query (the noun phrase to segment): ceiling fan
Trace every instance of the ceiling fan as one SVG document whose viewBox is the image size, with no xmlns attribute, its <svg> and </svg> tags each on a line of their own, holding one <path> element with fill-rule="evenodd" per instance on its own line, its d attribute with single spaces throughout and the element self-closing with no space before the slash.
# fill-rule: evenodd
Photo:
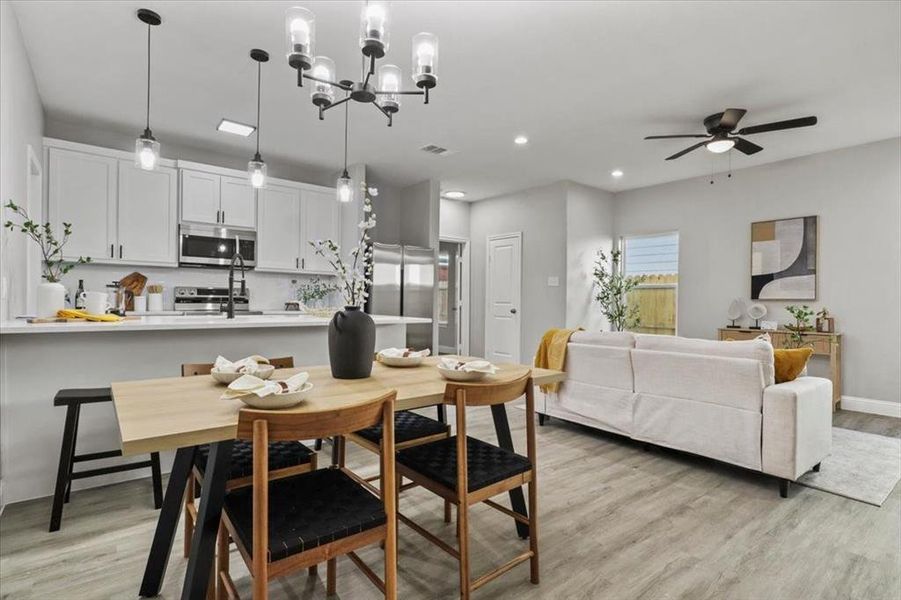
<svg viewBox="0 0 901 600">
<path fill-rule="evenodd" d="M 734 131 L 738 124 L 747 111 L 745 109 L 729 108 L 723 112 L 714 114 L 706 117 L 703 122 L 708 134 L 687 134 L 648 136 L 643 139 L 706 138 L 700 142 L 666 158 L 666 160 L 676 159 L 703 146 L 713 153 L 722 153 L 734 148 L 747 155 L 755 154 L 764 148 L 738 136 L 803 127 L 812 126 L 817 123 L 817 116 L 811 116 L 769 123 L 747 127 Z"/>
</svg>

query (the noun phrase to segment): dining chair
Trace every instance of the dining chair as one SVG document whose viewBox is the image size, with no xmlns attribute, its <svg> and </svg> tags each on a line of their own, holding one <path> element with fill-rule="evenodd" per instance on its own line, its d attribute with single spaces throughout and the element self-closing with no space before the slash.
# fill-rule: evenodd
<svg viewBox="0 0 901 600">
<path fill-rule="evenodd" d="M 276 442 L 269 447 L 270 478 L 275 479 L 287 477 L 317 469 L 317 454 L 296 439 Z M 197 514 L 195 502 L 204 473 L 210 450 L 209 445 L 198 446 L 197 458 L 189 478 L 184 500 L 184 556 L 188 558 Z M 225 489 L 230 490 L 251 485 L 253 480 L 252 445 L 246 442 L 238 441 L 233 444 L 230 474 Z M 183 364 L 181 368 L 182 376 L 208 375 L 214 367 L 212 363 Z M 269 363 L 277 369 L 294 368 L 293 356 L 270 359 Z"/>
<path fill-rule="evenodd" d="M 219 598 L 238 598 L 229 570 L 228 538 L 234 540 L 253 580 L 253 600 L 266 600 L 269 580 L 327 562 L 327 594 L 336 593 L 337 557 L 345 554 L 375 584 L 388 600 L 396 599 L 396 525 L 395 467 L 394 406 L 396 391 L 350 406 L 312 412 L 295 412 L 242 409 L 239 415 L 237 439 L 253 442 L 253 486 L 228 492 L 225 497 L 218 541 L 217 563 Z M 384 432 L 381 442 L 381 500 L 367 488 L 359 476 L 346 468 L 336 466 L 273 481 L 269 476 L 269 455 L 267 448 L 271 442 L 342 435 L 380 423 Z M 381 543 L 384 550 L 384 578 L 380 579 L 356 554 L 356 549 Z"/>
<path fill-rule="evenodd" d="M 532 583 L 539 584 L 539 569 L 535 413 L 533 384 L 530 372 L 513 381 L 502 383 L 447 383 L 443 402 L 456 408 L 456 436 L 402 450 L 396 456 L 398 477 L 403 476 L 458 506 L 458 548 L 454 548 L 399 512 L 399 520 L 459 561 L 460 598 L 468 599 L 473 591 L 525 561 L 530 561 L 530 578 Z M 529 549 L 502 565 L 474 579 L 470 578 L 469 507 L 481 502 L 529 526 Z M 497 405 L 516 400 L 526 395 L 526 457 L 466 435 L 467 408 Z M 528 484 L 528 518 L 491 500 L 494 496 Z"/>
</svg>

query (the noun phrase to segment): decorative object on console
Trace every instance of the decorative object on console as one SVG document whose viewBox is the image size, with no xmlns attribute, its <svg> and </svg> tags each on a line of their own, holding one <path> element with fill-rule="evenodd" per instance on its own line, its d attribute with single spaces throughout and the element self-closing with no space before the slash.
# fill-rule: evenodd
<svg viewBox="0 0 901 600">
<path fill-rule="evenodd" d="M 611 249 L 609 264 L 607 255 L 600 249 L 593 270 L 594 286 L 598 289 L 594 299 L 600 304 L 602 312 L 607 319 L 613 332 L 636 327 L 640 324 L 639 307 L 635 305 L 629 307 L 627 295 L 644 280 L 644 276 L 626 276 L 620 267 L 622 254 L 622 250 L 615 248 Z"/>
<path fill-rule="evenodd" d="M 400 89 L 401 73 L 400 68 L 394 65 L 384 65 L 379 68 L 378 87 L 370 83 L 370 78 L 376 74 L 375 61 L 384 57 L 388 49 L 388 2 L 369 0 L 364 4 L 361 20 L 360 49 L 369 62 L 363 81 L 337 80 L 334 62 L 325 56 L 312 57 L 315 38 L 315 19 L 312 12 L 302 7 L 291 7 L 286 14 L 286 33 L 288 45 L 288 64 L 297 71 L 297 86 L 302 87 L 304 78 L 314 81 L 311 93 L 311 100 L 318 109 L 320 120 L 324 119 L 325 111 L 351 100 L 363 103 L 372 103 L 388 120 L 388 126 L 392 126 L 393 116 L 400 108 L 400 95 L 423 95 L 425 104 L 429 104 L 429 91 L 437 85 L 436 67 L 438 56 L 438 39 L 434 34 L 422 32 L 412 38 L 412 78 L 418 90 L 406 91 Z M 343 90 L 346 97 L 334 103 L 334 88 Z"/>
<path fill-rule="evenodd" d="M 309 242 L 316 254 L 326 259 L 338 277 L 340 289 L 344 297 L 345 307 L 335 313 L 329 324 L 328 334 L 329 356 L 332 376 L 338 379 L 357 379 L 369 377 L 372 369 L 375 344 L 375 326 L 371 317 L 361 309 L 368 295 L 367 289 L 372 283 L 372 254 L 369 231 L 376 226 L 376 216 L 372 209 L 372 197 L 377 195 L 377 189 L 368 187 L 362 182 L 364 220 L 359 223 L 360 235 L 358 243 L 347 255 L 347 260 L 341 256 L 341 247 L 331 239 Z"/>
<path fill-rule="evenodd" d="M 805 368 L 810 357 L 813 353 L 813 349 L 809 347 L 805 348 L 783 349 L 774 349 L 774 360 L 775 380 L 776 384 L 792 381 L 798 377 Z"/>
<path fill-rule="evenodd" d="M 816 331 L 823 333 L 831 333 L 835 332 L 834 319 L 829 313 L 827 308 L 823 307 L 817 314 L 816 325 Z"/>
<path fill-rule="evenodd" d="M 761 329 L 760 324 L 760 319 L 764 317 L 767 313 L 767 309 L 763 304 L 759 303 L 755 303 L 750 305 L 747 312 L 748 316 L 755 321 L 755 325 L 748 327 L 751 329 Z"/>
<path fill-rule="evenodd" d="M 250 57 L 257 62 L 257 109 L 256 132 L 256 151 L 254 156 L 248 164 L 248 172 L 251 184 L 255 188 L 261 188 L 265 185 L 267 172 L 267 165 L 263 160 L 260 153 L 260 128 L 261 84 L 261 64 L 269 61 L 269 53 L 260 49 L 252 49 L 250 52 Z"/>
<path fill-rule="evenodd" d="M 790 338 L 795 348 L 800 348 L 804 342 L 803 332 L 812 330 L 810 323 L 810 318 L 815 312 L 807 305 L 797 306 L 789 305 L 785 307 L 787 312 L 795 318 L 795 324 L 786 324 L 785 328 L 791 332 Z"/>
<path fill-rule="evenodd" d="M 145 170 L 154 170 L 159 162 L 160 150 L 160 144 L 153 136 L 150 127 L 150 95 L 151 37 L 151 28 L 160 25 L 162 21 L 159 14 L 151 10 L 142 8 L 137 11 L 137 18 L 147 25 L 147 89 L 146 112 L 146 123 L 144 132 L 136 139 L 135 148 L 135 165 Z"/>
<path fill-rule="evenodd" d="M 767 300 L 815 300 L 817 285 L 817 232 L 818 216 L 803 217 L 751 223 L 751 298 Z"/>
<path fill-rule="evenodd" d="M 726 326 L 729 328 L 739 328 L 740 326 L 736 324 L 736 321 L 741 318 L 745 311 L 745 302 L 740 298 L 736 298 L 730 304 L 727 315 L 732 322 L 731 325 Z"/>
<path fill-rule="evenodd" d="M 774 331 L 778 329 L 778 321 L 773 321 L 765 320 L 760 322 L 761 329 L 765 330 Z"/>
<path fill-rule="evenodd" d="M 38 285 L 36 317 L 40 318 L 56 316 L 58 311 L 65 308 L 66 289 L 60 282 L 62 277 L 74 268 L 76 264 L 84 264 L 90 262 L 90 258 L 80 257 L 74 261 L 63 261 L 63 249 L 72 233 L 71 223 L 63 223 L 63 236 L 61 240 L 55 236 L 49 222 L 41 225 L 31 219 L 26 210 L 9 200 L 5 207 L 21 219 L 20 224 L 9 220 L 5 222 L 4 227 L 10 230 L 18 230 L 33 240 L 40 247 L 42 258 L 42 277 L 45 281 Z"/>
</svg>

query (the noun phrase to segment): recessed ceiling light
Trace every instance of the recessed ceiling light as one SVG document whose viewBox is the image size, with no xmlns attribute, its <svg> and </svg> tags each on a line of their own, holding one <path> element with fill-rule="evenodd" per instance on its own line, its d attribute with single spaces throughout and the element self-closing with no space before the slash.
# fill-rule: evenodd
<svg viewBox="0 0 901 600">
<path fill-rule="evenodd" d="M 529 140 L 528 139 L 525 135 L 519 135 L 514 138 L 514 143 L 518 145 L 523 145 L 527 144 Z"/>
<path fill-rule="evenodd" d="M 467 194 L 463 191 L 456 190 L 454 191 L 448 191 L 444 193 L 444 197 L 451 199 L 463 199 Z"/>
<path fill-rule="evenodd" d="M 620 169 L 616 169 L 611 172 L 611 176 L 615 178 L 619 178 L 623 176 L 624 172 Z"/>
<path fill-rule="evenodd" d="M 244 137 L 248 137 L 255 131 L 255 127 L 237 122 L 222 118 L 216 130 L 223 132 L 239 135 Z"/>
</svg>

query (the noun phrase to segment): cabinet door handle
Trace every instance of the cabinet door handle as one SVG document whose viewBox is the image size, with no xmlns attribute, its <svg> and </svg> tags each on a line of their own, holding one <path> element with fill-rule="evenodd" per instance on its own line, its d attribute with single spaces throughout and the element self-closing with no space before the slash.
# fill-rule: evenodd
<svg viewBox="0 0 901 600">
<path fill-rule="evenodd" d="M 226 221 L 225 212 L 223 209 L 221 212 L 221 223 L 223 223 L 223 225 Z"/>
<path fill-rule="evenodd" d="M 299 258 L 296 258 L 295 261 L 295 268 L 298 268 L 299 270 Z"/>
<path fill-rule="evenodd" d="M 304 269 L 305 269 L 305 258 L 301 259 L 301 268 Z"/>
<path fill-rule="evenodd" d="M 119 257 L 121 260 L 123 253 L 123 247 L 120 243 L 119 248 Z"/>
<path fill-rule="evenodd" d="M 111 244 L 110 247 L 110 257 L 113 258 L 114 258 L 114 244 Z"/>
<path fill-rule="evenodd" d="M 220 223 L 220 210 L 217 210 L 216 217 L 216 222 L 219 223 Z"/>
</svg>

